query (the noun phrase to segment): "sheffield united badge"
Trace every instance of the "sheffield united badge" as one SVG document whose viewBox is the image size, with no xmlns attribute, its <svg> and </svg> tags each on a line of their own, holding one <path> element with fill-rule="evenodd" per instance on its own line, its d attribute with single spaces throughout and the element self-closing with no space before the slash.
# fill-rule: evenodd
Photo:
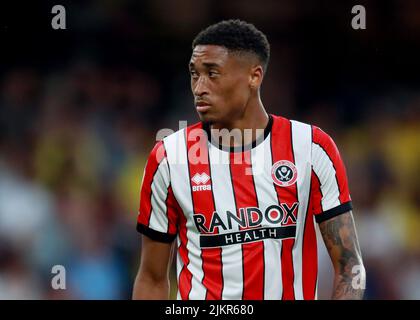
<svg viewBox="0 0 420 320">
<path fill-rule="evenodd" d="M 272 167 L 271 173 L 274 183 L 278 185 L 278 186 L 285 187 L 293 185 L 297 180 L 297 170 L 294 164 L 291 162 L 287 160 L 280 160 L 275 163 Z"/>
</svg>

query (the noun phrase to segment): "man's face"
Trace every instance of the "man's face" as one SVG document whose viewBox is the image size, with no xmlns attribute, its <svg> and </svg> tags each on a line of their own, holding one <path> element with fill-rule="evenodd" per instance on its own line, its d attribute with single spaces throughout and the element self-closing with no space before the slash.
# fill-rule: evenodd
<svg viewBox="0 0 420 320">
<path fill-rule="evenodd" d="M 248 59 L 229 52 L 225 47 L 213 45 L 197 45 L 193 51 L 189 65 L 191 78 L 191 88 L 194 96 L 196 109 L 201 120 L 212 123 L 228 123 L 233 120 L 240 117 L 244 111 L 251 94 L 250 83 L 250 78 L 251 66 Z"/>
</svg>

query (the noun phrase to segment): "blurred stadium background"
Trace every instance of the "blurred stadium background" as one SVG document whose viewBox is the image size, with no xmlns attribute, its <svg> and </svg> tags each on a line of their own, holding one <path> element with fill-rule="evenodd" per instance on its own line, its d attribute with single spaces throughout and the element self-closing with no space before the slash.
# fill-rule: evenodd
<svg viewBox="0 0 420 320">
<path fill-rule="evenodd" d="M 2 61 L 0 68 L 0 299 L 128 299 L 139 261 L 140 238 L 135 229 L 140 183 L 146 158 L 155 141 L 156 132 L 163 128 L 178 129 L 178 120 L 186 120 L 191 124 L 197 120 L 190 91 L 187 64 L 191 52 L 190 43 L 197 32 L 209 24 L 227 18 L 240 18 L 253 23 L 266 33 L 271 43 L 272 57 L 262 90 L 263 102 L 269 112 L 318 125 L 334 137 L 347 166 L 359 237 L 368 277 L 366 299 L 420 299 L 420 67 L 420 2 L 416 0 L 341 1 L 159 0 L 151 1 L 108 0 L 104 1 L 36 1 L 2 5 L 1 23 Z M 319 298 L 329 298 L 332 284 L 331 265 L 321 242 L 320 254 Z M 58 264 L 65 265 L 67 272 L 67 291 L 51 290 L 51 267 Z M 51 7 L 56 4 L 63 4 L 67 11 L 67 30 L 51 30 Z M 363 4 L 367 12 L 367 30 L 357 31 L 350 27 L 352 5 Z"/>
</svg>

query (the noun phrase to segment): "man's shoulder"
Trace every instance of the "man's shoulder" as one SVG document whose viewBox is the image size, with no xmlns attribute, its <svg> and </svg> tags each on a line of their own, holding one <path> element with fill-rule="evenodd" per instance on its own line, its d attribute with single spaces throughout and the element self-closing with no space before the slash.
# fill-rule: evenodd
<svg viewBox="0 0 420 320">
<path fill-rule="evenodd" d="M 168 156 L 168 148 L 172 147 L 176 149 L 180 145 L 179 142 L 184 140 L 185 142 L 187 131 L 189 135 L 195 129 L 202 129 L 202 124 L 200 121 L 189 126 L 181 128 L 175 131 L 168 129 L 163 129 L 163 131 L 158 132 L 156 141 L 154 145 L 149 154 L 149 159 L 154 159 L 158 163 Z M 161 138 L 158 137 L 161 136 Z"/>
<path fill-rule="evenodd" d="M 166 144 L 175 142 L 181 139 L 183 142 L 186 138 L 187 133 L 188 135 L 192 134 L 196 129 L 198 131 L 196 132 L 201 132 L 202 128 L 202 122 L 197 122 L 195 123 L 190 125 L 186 127 L 183 127 L 165 136 L 161 141 L 162 143 Z"/>
<path fill-rule="evenodd" d="M 297 120 L 286 118 L 287 117 L 271 114 L 273 118 L 273 129 L 276 130 L 280 130 L 285 128 L 286 127 L 291 129 L 291 130 L 295 129 L 296 130 L 302 130 L 312 132 L 313 129 L 317 127 L 314 125 Z"/>
<path fill-rule="evenodd" d="M 312 139 L 321 140 L 327 139 L 331 139 L 330 135 L 323 130 L 322 128 L 315 124 L 309 123 L 304 122 L 299 120 L 291 119 L 281 116 L 270 114 L 273 118 L 275 124 L 273 127 L 274 130 L 278 130 L 285 125 L 289 127 L 293 130 L 294 129 L 301 134 L 306 133 L 311 135 Z"/>
</svg>

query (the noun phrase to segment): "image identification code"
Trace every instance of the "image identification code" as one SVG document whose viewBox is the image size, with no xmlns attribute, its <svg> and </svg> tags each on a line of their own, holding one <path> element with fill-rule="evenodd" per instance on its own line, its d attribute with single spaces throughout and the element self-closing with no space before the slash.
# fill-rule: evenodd
<svg viewBox="0 0 420 320">
<path fill-rule="evenodd" d="M 211 304 L 207 306 L 199 307 L 201 306 L 177 306 L 175 303 L 171 306 L 167 306 L 165 309 L 165 315 L 187 315 L 193 318 L 195 318 L 201 314 L 207 314 L 211 316 L 217 317 L 221 315 L 251 315 L 254 313 L 254 309 L 253 305 L 248 305 L 242 304 L 238 305 L 224 304 Z"/>
</svg>

